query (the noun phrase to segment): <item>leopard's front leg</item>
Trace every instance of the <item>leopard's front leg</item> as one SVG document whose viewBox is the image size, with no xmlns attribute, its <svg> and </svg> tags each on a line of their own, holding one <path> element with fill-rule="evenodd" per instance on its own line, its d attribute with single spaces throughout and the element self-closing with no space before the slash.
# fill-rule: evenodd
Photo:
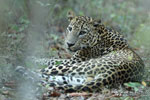
<svg viewBox="0 0 150 100">
<path fill-rule="evenodd" d="M 51 58 L 53 59 L 45 58 L 41 58 L 31 57 L 31 58 L 33 61 L 34 62 L 37 64 L 48 66 L 52 66 L 55 65 L 53 66 L 62 64 L 65 65 L 71 65 L 77 63 L 78 63 L 89 60 L 91 57 L 91 53 L 92 55 L 91 50 L 92 49 L 87 48 L 89 49 L 80 50 L 74 53 L 74 55 L 69 59 L 61 59 Z"/>
</svg>

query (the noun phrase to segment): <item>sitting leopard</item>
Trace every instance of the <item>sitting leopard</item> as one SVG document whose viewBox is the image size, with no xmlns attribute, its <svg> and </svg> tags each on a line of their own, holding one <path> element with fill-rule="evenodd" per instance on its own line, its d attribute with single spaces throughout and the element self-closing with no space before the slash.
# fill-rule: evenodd
<svg viewBox="0 0 150 100">
<path fill-rule="evenodd" d="M 102 24 L 100 20 L 94 20 L 93 18 L 85 16 L 77 16 L 72 12 L 68 12 L 68 19 L 70 23 L 67 28 L 66 32 L 65 41 L 65 45 L 68 51 L 74 53 L 72 57 L 69 59 L 55 59 L 45 60 L 45 64 L 49 66 L 48 67 L 41 70 L 42 76 L 42 80 L 45 80 L 42 83 L 43 86 L 47 85 L 51 87 L 56 87 L 54 88 L 62 90 L 65 92 L 101 92 L 104 87 L 113 87 L 117 85 L 118 84 L 122 84 L 126 82 L 135 81 L 139 81 L 141 80 L 144 69 L 144 64 L 140 57 L 134 52 L 128 44 L 124 37 L 119 33 L 116 31 L 106 27 Z"/>
</svg>

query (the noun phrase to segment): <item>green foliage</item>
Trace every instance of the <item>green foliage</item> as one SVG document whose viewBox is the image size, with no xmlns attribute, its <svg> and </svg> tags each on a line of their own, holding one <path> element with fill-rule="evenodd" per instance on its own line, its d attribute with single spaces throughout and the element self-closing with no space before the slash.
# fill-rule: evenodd
<svg viewBox="0 0 150 100">
<path fill-rule="evenodd" d="M 150 49 L 150 38 L 149 40 L 150 34 L 149 35 L 150 30 L 150 26 L 149 28 L 150 24 L 150 20 L 149 22 L 150 19 L 149 17 L 149 21 L 148 19 L 146 23 L 140 25 L 136 30 L 136 31 L 134 35 L 134 39 L 132 41 L 133 45 L 140 47 L 140 46 L 144 46 L 146 48 Z"/>
<path fill-rule="evenodd" d="M 30 22 L 29 21 L 26 16 L 21 16 L 18 21 L 17 23 L 13 24 L 9 24 L 9 26 L 11 30 L 15 30 L 17 32 L 21 32 L 25 30 L 29 25 Z"/>
<path fill-rule="evenodd" d="M 141 84 L 136 82 L 130 82 L 128 83 L 124 83 L 125 86 L 133 88 L 135 92 L 139 91 L 139 88 L 143 88 L 145 87 Z"/>
<path fill-rule="evenodd" d="M 124 100 L 136 100 L 132 97 L 126 96 L 128 97 L 122 97 L 119 99 Z"/>
<path fill-rule="evenodd" d="M 59 65 L 63 62 L 60 61 L 56 61 L 55 65 Z"/>
</svg>

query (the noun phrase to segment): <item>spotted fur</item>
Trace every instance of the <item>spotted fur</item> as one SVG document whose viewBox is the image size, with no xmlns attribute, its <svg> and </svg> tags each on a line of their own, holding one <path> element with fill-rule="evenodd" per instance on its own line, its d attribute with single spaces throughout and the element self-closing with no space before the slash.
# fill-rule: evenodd
<svg viewBox="0 0 150 100">
<path fill-rule="evenodd" d="M 55 87 L 55 88 L 63 90 L 65 92 L 84 92 L 82 91 L 91 92 L 101 92 L 104 87 L 109 86 L 107 87 L 112 87 L 116 85 L 117 84 L 122 84 L 126 82 L 135 81 L 140 81 L 142 77 L 144 66 L 143 62 L 139 56 L 131 49 L 123 35 L 112 29 L 108 28 L 102 24 L 100 20 L 94 20 L 93 18 L 85 16 L 75 16 L 74 12 L 69 12 L 68 15 L 68 19 L 70 23 L 68 26 L 66 31 L 65 42 L 66 49 L 71 52 L 75 52 L 71 59 L 52 59 L 48 61 L 45 63 L 49 66 L 48 67 L 41 70 L 42 74 L 42 78 L 46 81 L 46 83 L 42 85 L 48 85 L 51 87 Z M 61 62 L 58 65 L 57 62 Z"/>
</svg>

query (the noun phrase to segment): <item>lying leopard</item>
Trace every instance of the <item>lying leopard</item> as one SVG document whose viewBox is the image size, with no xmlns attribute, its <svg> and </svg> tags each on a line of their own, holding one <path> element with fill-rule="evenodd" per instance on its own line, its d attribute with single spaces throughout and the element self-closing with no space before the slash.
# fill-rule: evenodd
<svg viewBox="0 0 150 100">
<path fill-rule="evenodd" d="M 45 86 L 53 87 L 57 89 L 63 90 L 65 92 L 101 92 L 104 87 L 113 87 L 119 84 L 122 84 L 126 82 L 135 81 L 140 81 L 142 77 L 144 66 L 143 62 L 139 56 L 134 52 L 128 44 L 124 37 L 121 34 L 114 30 L 106 27 L 102 24 L 100 20 L 94 20 L 93 18 L 85 16 L 77 16 L 72 12 L 68 12 L 68 19 L 70 23 L 68 26 L 66 31 L 65 42 L 66 49 L 75 54 L 69 59 L 54 59 L 46 60 L 45 63 L 48 67 L 41 70 L 42 76 L 42 81 L 43 79 L 42 85 Z"/>
</svg>

